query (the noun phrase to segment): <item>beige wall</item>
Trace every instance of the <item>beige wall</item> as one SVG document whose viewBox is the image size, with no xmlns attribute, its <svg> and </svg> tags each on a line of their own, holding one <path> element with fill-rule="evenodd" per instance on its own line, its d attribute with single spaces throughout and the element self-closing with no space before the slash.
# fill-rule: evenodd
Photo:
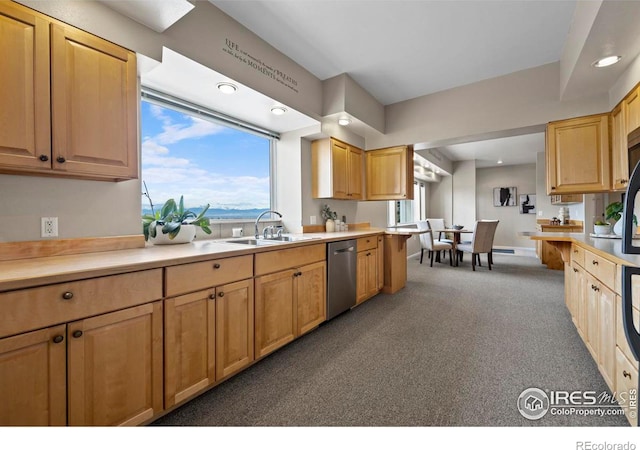
<svg viewBox="0 0 640 450">
<path fill-rule="evenodd" d="M 469 161 L 462 161 L 454 162 L 453 185 L 452 196 L 453 194 L 453 217 L 451 225 L 456 224 L 463 225 L 470 228 L 476 221 L 476 198 L 477 194 L 476 189 L 476 165 L 474 160 Z"/>
<path fill-rule="evenodd" d="M 496 219 L 500 220 L 494 240 L 494 247 L 536 247 L 531 239 L 519 237 L 517 232 L 527 230 L 531 231 L 535 230 L 536 214 L 519 214 L 519 208 L 520 202 L 518 197 L 522 194 L 536 194 L 536 164 L 519 165 L 477 169 L 476 180 L 477 215 L 479 220 L 484 219 Z M 493 189 L 497 187 L 513 187 L 517 187 L 516 198 L 516 206 L 506 207 L 493 207 Z"/>
</svg>

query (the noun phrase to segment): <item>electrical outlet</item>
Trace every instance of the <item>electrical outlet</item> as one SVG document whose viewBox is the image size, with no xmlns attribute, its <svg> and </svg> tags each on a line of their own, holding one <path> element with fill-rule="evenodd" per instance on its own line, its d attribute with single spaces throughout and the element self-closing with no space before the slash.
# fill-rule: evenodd
<svg viewBox="0 0 640 450">
<path fill-rule="evenodd" d="M 539 211 L 538 214 L 539 217 L 542 217 L 543 215 L 543 211 Z"/>
<path fill-rule="evenodd" d="M 41 237 L 58 237 L 58 217 L 42 217 L 41 220 Z"/>
<path fill-rule="evenodd" d="M 316 220 L 317 220 L 315 215 L 311 215 L 313 216 L 310 216 L 310 225 L 314 225 L 316 224 Z"/>
</svg>

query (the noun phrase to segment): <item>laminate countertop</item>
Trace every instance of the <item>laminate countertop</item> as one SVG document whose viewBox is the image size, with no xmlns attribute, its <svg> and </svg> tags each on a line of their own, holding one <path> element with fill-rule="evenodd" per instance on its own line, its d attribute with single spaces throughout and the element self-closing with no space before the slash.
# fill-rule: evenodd
<svg viewBox="0 0 640 450">
<path fill-rule="evenodd" d="M 78 254 L 72 255 L 22 259 L 0 262 L 0 292 L 57 283 L 117 274 L 221 258 L 251 254 L 355 238 L 383 234 L 386 230 L 379 228 L 370 228 L 352 231 L 325 233 L 310 233 L 291 235 L 304 240 L 261 245 L 250 245 L 225 242 L 235 238 L 196 241 L 186 244 L 164 245 L 154 245 L 148 244 L 143 248 Z"/>
<path fill-rule="evenodd" d="M 622 239 L 600 238 L 593 237 L 588 233 L 545 232 L 541 232 L 537 231 L 533 232 L 526 231 L 518 233 L 524 237 L 529 237 L 534 240 L 549 241 L 569 242 L 581 244 L 594 253 L 609 259 L 619 264 L 636 266 L 640 266 L 640 255 L 623 254 L 621 247 Z M 640 239 L 634 240 L 634 245 L 640 246 Z"/>
</svg>

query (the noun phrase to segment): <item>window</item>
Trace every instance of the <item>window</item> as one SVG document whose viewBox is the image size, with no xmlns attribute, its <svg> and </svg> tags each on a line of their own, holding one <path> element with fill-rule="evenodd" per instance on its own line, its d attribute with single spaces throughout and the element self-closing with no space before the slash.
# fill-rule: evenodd
<svg viewBox="0 0 640 450">
<path fill-rule="evenodd" d="M 206 216 L 211 219 L 253 219 L 262 212 L 272 208 L 272 158 L 275 146 L 275 138 L 243 130 L 239 126 L 230 127 L 214 117 L 214 112 L 204 111 L 198 107 L 191 110 L 188 104 L 167 102 L 155 98 L 150 101 L 143 99 L 141 103 L 141 128 L 142 142 L 141 175 L 156 210 L 170 197 L 178 201 L 183 194 L 185 206 L 197 213 L 207 204 L 211 204 Z M 142 214 L 151 212 L 149 201 L 142 201 Z"/>
<path fill-rule="evenodd" d="M 420 220 L 426 220 L 426 186 L 424 182 L 418 181 L 414 181 L 414 200 L 406 200 L 390 201 L 388 211 L 388 220 L 389 226 L 395 226 L 414 223 Z"/>
</svg>

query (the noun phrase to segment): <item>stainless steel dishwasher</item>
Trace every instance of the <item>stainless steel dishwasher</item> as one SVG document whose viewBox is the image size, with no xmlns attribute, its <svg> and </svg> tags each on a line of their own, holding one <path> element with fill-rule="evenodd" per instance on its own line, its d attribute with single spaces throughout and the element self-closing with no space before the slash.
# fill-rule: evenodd
<svg viewBox="0 0 640 450">
<path fill-rule="evenodd" d="M 327 247 L 328 274 L 327 281 L 327 320 L 331 319 L 343 312 L 348 310 L 356 304 L 356 266 L 357 258 L 356 239 L 341 241 L 329 243 Z"/>
</svg>

